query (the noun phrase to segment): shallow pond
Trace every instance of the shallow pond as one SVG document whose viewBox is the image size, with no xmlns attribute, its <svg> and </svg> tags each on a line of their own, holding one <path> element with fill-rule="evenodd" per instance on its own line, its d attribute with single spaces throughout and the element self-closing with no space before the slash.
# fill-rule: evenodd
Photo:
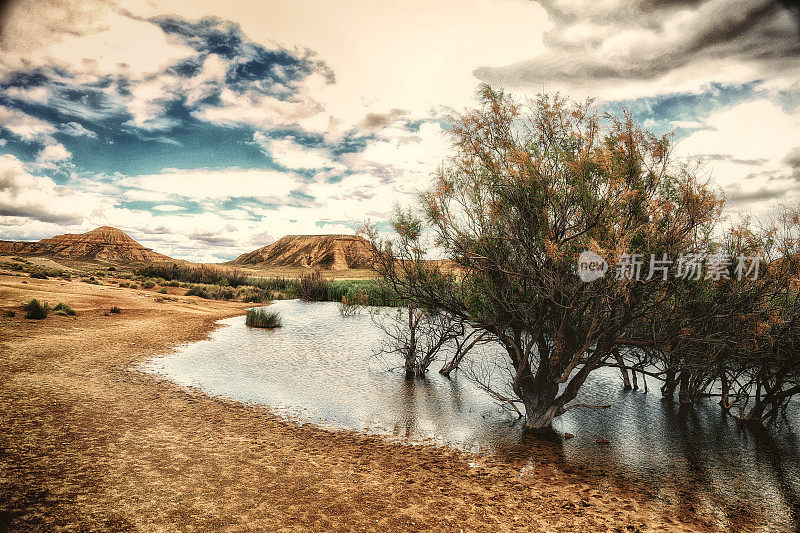
<svg viewBox="0 0 800 533">
<path fill-rule="evenodd" d="M 179 347 L 177 353 L 152 359 L 143 365 L 145 370 L 160 374 L 182 385 L 197 387 L 209 394 L 264 405 L 288 416 L 332 427 L 361 430 L 411 442 L 434 442 L 480 452 L 489 452 L 520 465 L 556 460 L 562 465 L 617 480 L 622 478 L 646 489 L 651 494 L 725 523 L 735 517 L 736 522 L 752 517 L 752 528 L 794 530 L 800 523 L 800 439 L 790 428 L 754 433 L 727 416 L 711 401 L 686 410 L 661 401 L 656 383 L 650 383 L 651 392 L 623 391 L 617 370 L 599 369 L 587 380 L 576 402 L 613 405 L 610 409 L 573 409 L 554 421 L 555 434 L 573 433 L 576 438 L 543 440 L 525 435 L 515 416 L 499 408 L 487 394 L 457 372 L 450 379 L 440 376 L 434 366 L 425 380 L 406 381 L 401 371 L 387 371 L 387 361 L 373 355 L 383 336 L 368 314 L 342 318 L 335 303 L 307 303 L 288 299 L 271 305 L 282 314 L 284 326 L 277 330 L 246 328 L 243 316 L 221 321 L 225 326 L 213 332 L 210 339 Z M 610 439 L 609 445 L 597 445 L 598 437 Z M 793 420 L 800 414 L 795 405 Z"/>
</svg>

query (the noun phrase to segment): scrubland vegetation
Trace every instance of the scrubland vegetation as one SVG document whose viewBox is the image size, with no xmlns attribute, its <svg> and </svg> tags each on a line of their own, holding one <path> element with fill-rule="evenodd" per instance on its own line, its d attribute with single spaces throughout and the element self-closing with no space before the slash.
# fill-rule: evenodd
<svg viewBox="0 0 800 533">
<path fill-rule="evenodd" d="M 76 313 L 71 306 L 63 302 L 60 302 L 51 308 L 47 302 L 41 302 L 37 299 L 32 299 L 23 306 L 25 314 L 25 318 L 39 320 L 45 319 L 51 313 L 63 316 L 74 316 Z M 5 314 L 9 317 L 14 317 L 17 313 L 10 311 Z"/>
<path fill-rule="evenodd" d="M 319 271 L 314 271 L 299 278 L 279 277 L 262 277 L 245 275 L 239 269 L 218 269 L 206 266 L 192 267 L 173 265 L 152 265 L 136 271 L 134 279 L 141 281 L 144 289 L 158 286 L 184 287 L 188 289 L 186 295 L 219 300 L 234 300 L 255 303 L 261 303 L 277 299 L 300 298 L 307 301 L 332 301 L 337 302 L 358 300 L 362 305 L 394 305 L 396 300 L 389 286 L 379 280 L 371 279 L 347 280 L 329 280 L 324 278 Z"/>
</svg>

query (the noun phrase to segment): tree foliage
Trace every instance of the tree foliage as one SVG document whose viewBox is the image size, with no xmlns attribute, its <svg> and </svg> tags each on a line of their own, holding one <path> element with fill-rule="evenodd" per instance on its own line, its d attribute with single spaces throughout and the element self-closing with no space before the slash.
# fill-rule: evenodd
<svg viewBox="0 0 800 533">
<path fill-rule="evenodd" d="M 682 401 L 694 401 L 725 376 L 729 395 L 752 395 L 742 380 L 758 380 L 764 393 L 775 398 L 795 389 L 770 377 L 753 378 L 754 360 L 772 361 L 794 345 L 797 326 L 791 312 L 796 291 L 787 289 L 786 274 L 773 272 L 758 284 L 736 279 L 681 279 L 674 276 L 607 276 L 586 284 L 575 273 L 578 254 L 589 249 L 614 266 L 618 258 L 636 254 L 673 259 L 691 254 L 764 252 L 788 246 L 773 232 L 754 233 L 744 225 L 724 234 L 719 227 L 723 200 L 688 167 L 672 160 L 669 136 L 657 137 L 638 127 L 628 114 L 599 116 L 590 102 L 577 103 L 558 96 L 543 95 L 523 104 L 500 91 L 482 85 L 477 108 L 450 117 L 452 152 L 421 196 L 419 211 L 397 211 L 392 222 L 396 237 L 383 243 L 374 228 L 366 230 L 376 250 L 374 267 L 409 307 L 443 314 L 468 325 L 499 346 L 504 360 L 493 367 L 508 369 L 508 400 L 522 405 L 528 428 L 544 428 L 566 411 L 591 372 L 604 364 L 646 372 L 665 380 L 665 395 L 679 387 Z M 453 268 L 426 259 L 425 227 Z"/>
</svg>

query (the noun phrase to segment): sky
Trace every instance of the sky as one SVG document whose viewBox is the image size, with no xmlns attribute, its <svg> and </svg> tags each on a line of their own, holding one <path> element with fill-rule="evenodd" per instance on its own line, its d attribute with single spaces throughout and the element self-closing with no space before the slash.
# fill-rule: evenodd
<svg viewBox="0 0 800 533">
<path fill-rule="evenodd" d="M 778 204 L 800 200 L 800 12 L 794 3 L 750 0 L 599 0 L 591 2 L 495 0 L 311 1 L 20 0 L 3 3 L 0 12 L 0 240 L 31 240 L 108 225 L 120 228 L 147 247 L 175 258 L 207 262 L 225 261 L 289 234 L 351 233 L 366 220 L 384 224 L 395 203 L 410 205 L 448 153 L 446 112 L 472 107 L 477 86 L 485 81 L 522 99 L 544 92 L 559 92 L 575 99 L 594 98 L 600 111 L 628 111 L 655 134 L 673 133 L 676 159 L 693 164 L 726 198 L 726 216 L 766 215 Z"/>
</svg>

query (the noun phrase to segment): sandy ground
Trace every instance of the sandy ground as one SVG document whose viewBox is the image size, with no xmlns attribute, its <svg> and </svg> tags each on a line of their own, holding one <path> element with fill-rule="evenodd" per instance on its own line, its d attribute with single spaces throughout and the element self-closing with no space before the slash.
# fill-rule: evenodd
<svg viewBox="0 0 800 533">
<path fill-rule="evenodd" d="M 389 443 L 379 438 L 326 430 L 283 420 L 264 409 L 211 398 L 130 369 L 133 363 L 168 351 L 174 346 L 205 337 L 217 320 L 242 313 L 246 304 L 162 296 L 151 292 L 53 280 L 38 280 L 0 275 L 0 446 L 0 530 L 152 531 L 243 530 L 283 531 L 365 530 L 378 531 L 694 531 L 707 529 L 674 509 L 663 508 L 641 495 L 594 482 L 589 478 L 547 466 L 526 469 L 489 457 L 477 458 L 446 449 Z M 70 304 L 78 312 L 76 317 L 53 316 L 41 321 L 25 320 L 19 304 L 33 297 Z M 106 315 L 113 304 L 122 308 L 122 314 Z M 17 309 L 16 317 L 5 317 L 7 309 Z"/>
</svg>

